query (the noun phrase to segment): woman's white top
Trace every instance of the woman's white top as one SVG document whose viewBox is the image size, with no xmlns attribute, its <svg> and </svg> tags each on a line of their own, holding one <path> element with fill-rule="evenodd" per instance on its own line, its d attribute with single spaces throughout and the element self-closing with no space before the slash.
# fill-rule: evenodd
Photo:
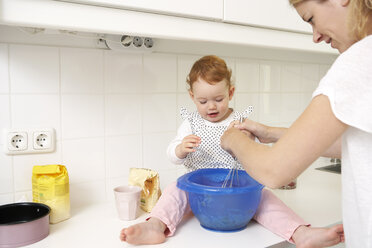
<svg viewBox="0 0 372 248">
<path fill-rule="evenodd" d="M 342 182 L 343 220 L 345 235 L 346 247 L 357 248 L 372 248 L 372 34 L 352 46 L 346 51 L 340 55 L 321 81 L 318 87 L 313 94 L 314 97 L 320 94 L 326 95 L 329 99 L 331 106 L 333 112 L 338 119 L 349 126 L 342 138 Z"/>
</svg>

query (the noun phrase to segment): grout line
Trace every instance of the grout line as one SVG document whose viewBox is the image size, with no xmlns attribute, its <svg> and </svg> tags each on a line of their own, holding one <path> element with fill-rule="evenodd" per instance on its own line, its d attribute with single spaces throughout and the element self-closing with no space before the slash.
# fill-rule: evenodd
<svg viewBox="0 0 372 248">
<path fill-rule="evenodd" d="M 144 163 L 145 162 L 144 155 L 144 115 L 144 91 L 145 85 L 144 80 L 144 73 L 145 67 L 144 63 L 145 61 L 144 54 L 141 55 L 142 60 L 142 64 L 141 83 L 142 84 L 141 91 L 141 105 L 140 109 L 141 113 L 141 129 L 140 127 L 141 133 L 141 168 L 145 168 Z M 129 174 L 128 175 L 129 177 Z"/>
<path fill-rule="evenodd" d="M 176 118 L 175 125 L 175 130 L 177 130 L 178 124 L 178 113 L 180 108 L 179 103 L 179 94 L 178 90 L 179 84 L 179 55 L 176 55 L 176 94 L 175 92 L 176 98 L 176 107 L 175 120 Z"/>
<path fill-rule="evenodd" d="M 8 72 L 8 105 L 9 103 L 8 110 L 9 126 L 12 127 L 13 125 L 12 119 L 11 104 L 11 95 L 12 97 L 11 90 L 11 85 L 10 66 L 10 46 L 11 45 L 7 44 L 7 54 Z M 16 187 L 15 178 L 15 172 L 14 167 L 15 169 L 14 162 L 14 156 L 11 156 L 10 161 L 11 170 L 13 187 L 12 196 L 13 200 L 11 201 L 15 202 L 15 192 Z M 4 146 L 8 145 L 5 142 Z"/>
<path fill-rule="evenodd" d="M 59 142 L 60 140 L 60 145 L 59 150 L 60 148 L 60 154 L 61 164 L 65 163 L 64 162 L 63 145 L 64 138 L 63 140 L 62 121 L 62 82 L 61 77 L 62 79 L 61 72 L 61 49 L 59 46 L 58 51 L 58 69 L 59 77 L 58 75 L 59 80 L 58 85 L 59 90 L 58 94 L 59 98 L 59 127 L 60 137 Z M 58 135 L 56 133 L 56 141 L 59 140 L 57 139 Z"/>
<path fill-rule="evenodd" d="M 106 65 L 106 54 L 103 50 L 102 53 L 102 62 L 103 60 L 102 66 L 102 70 L 103 96 L 103 157 L 104 165 L 103 163 L 104 171 L 104 193 L 106 202 L 109 198 L 107 193 L 108 187 L 108 179 L 107 177 L 109 173 L 107 171 L 109 168 L 107 164 L 107 155 L 106 151 L 107 151 L 106 147 L 107 147 L 106 126 L 106 102 L 107 98 L 106 91 L 106 69 L 105 71 Z"/>
</svg>

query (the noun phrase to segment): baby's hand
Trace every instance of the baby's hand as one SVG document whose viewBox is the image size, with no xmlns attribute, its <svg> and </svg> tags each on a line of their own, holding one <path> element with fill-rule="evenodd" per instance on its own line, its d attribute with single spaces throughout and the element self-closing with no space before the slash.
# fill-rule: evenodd
<svg viewBox="0 0 372 248">
<path fill-rule="evenodd" d="M 200 137 L 199 137 L 195 135 L 189 135 L 185 137 L 184 138 L 181 143 L 176 148 L 176 153 L 177 157 L 181 159 L 186 158 L 187 155 L 192 152 L 195 152 L 197 147 L 199 146 L 201 140 Z"/>
</svg>

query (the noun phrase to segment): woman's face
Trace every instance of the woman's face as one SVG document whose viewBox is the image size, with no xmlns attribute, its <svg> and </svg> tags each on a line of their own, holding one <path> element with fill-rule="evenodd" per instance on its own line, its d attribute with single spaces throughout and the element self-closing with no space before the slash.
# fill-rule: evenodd
<svg viewBox="0 0 372 248">
<path fill-rule="evenodd" d="M 197 81 L 193 82 L 192 91 L 189 91 L 190 95 L 196 106 L 198 111 L 203 118 L 211 122 L 218 122 L 223 120 L 227 118 L 229 114 L 229 102 L 232 98 L 234 91 L 234 87 L 228 88 L 226 81 L 224 80 L 212 85 L 207 82 L 199 77 Z"/>
<path fill-rule="evenodd" d="M 303 20 L 311 25 L 313 29 L 313 41 L 316 43 L 323 41 L 329 44 L 341 53 L 348 49 L 356 40 L 356 39 L 350 36 L 348 31 L 347 18 L 349 0 L 306 0 L 294 6 Z"/>
</svg>

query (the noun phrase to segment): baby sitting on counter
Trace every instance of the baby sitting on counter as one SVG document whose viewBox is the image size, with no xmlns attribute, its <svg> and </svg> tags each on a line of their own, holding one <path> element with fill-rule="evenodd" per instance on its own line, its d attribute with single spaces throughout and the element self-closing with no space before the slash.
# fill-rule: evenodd
<svg viewBox="0 0 372 248">
<path fill-rule="evenodd" d="M 228 107 L 234 94 L 235 88 L 231 81 L 231 72 L 226 65 L 225 61 L 216 56 L 205 56 L 194 63 L 187 78 L 189 89 L 189 94 L 198 111 L 191 114 L 183 112 L 185 119 L 179 128 L 176 137 L 168 146 L 167 155 L 174 164 L 182 164 L 190 171 L 206 168 L 230 168 L 234 163 L 234 158 L 220 147 L 220 137 L 232 121 L 240 119 L 241 114 Z M 253 219 L 269 230 L 299 247 L 325 247 L 339 243 L 343 232 L 342 224 L 329 228 L 314 228 L 298 216 L 269 190 L 263 189 L 260 204 Z M 144 222 L 122 229 L 120 239 L 125 242 L 132 244 L 157 244 L 165 242 L 166 237 L 173 235 L 184 216 L 191 212 L 186 192 L 178 189 L 175 182 L 167 187 L 151 212 L 150 217 Z M 205 155 L 208 150 L 210 155 Z M 242 169 L 240 163 L 238 168 Z M 209 131 L 205 130 L 207 126 Z"/>
</svg>

